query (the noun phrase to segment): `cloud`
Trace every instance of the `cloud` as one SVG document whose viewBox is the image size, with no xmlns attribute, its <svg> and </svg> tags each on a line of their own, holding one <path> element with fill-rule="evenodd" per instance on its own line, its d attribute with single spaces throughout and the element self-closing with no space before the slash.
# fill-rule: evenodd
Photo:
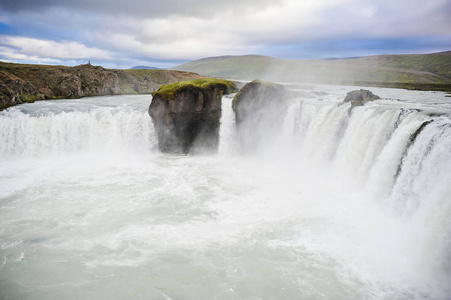
<svg viewBox="0 0 451 300">
<path fill-rule="evenodd" d="M 148 18 L 159 17 L 164 17 L 174 15 L 179 15 L 199 17 L 209 17 L 213 15 L 217 15 L 229 10 L 237 14 L 244 13 L 249 13 L 253 10 L 258 10 L 263 7 L 275 5 L 285 1 L 277 0 L 221 0 L 217 1 L 205 0 L 190 0 L 189 2 L 184 0 L 149 0 L 145 1 L 139 0 L 129 0 L 127 1 L 119 0 L 42 0 L 38 1 L 34 0 L 8 0 L 0 2 L 0 6 L 3 10 L 12 12 L 29 11 L 45 11 L 52 8 L 66 8 L 70 10 L 87 11 L 104 14 L 111 14 L 120 15 L 125 14 L 137 17 L 144 17 Z"/>
<path fill-rule="evenodd" d="M 363 1 L 354 0 L 339 5 L 333 9 L 327 9 L 322 12 L 323 21 L 320 27 L 314 29 L 313 32 L 317 32 L 326 37 L 337 37 L 344 36 L 348 37 L 395 38 L 444 34 L 449 36 L 451 25 L 451 5 L 449 0 L 431 0 L 427 1 L 419 0 L 369 0 Z"/>
<path fill-rule="evenodd" d="M 0 21 L 7 24 L 8 32 L 6 42 L 2 36 L 1 46 L 9 48 L 9 58 L 12 54 L 53 59 L 77 59 L 94 58 L 127 61 L 157 61 L 161 63 L 182 60 L 190 60 L 208 56 L 259 53 L 269 55 L 281 53 L 288 57 L 303 58 L 303 48 L 315 53 L 314 47 L 324 47 L 316 51 L 317 55 L 335 56 L 337 47 L 333 45 L 352 41 L 356 48 L 351 52 L 358 55 L 359 40 L 365 41 L 361 47 L 371 47 L 373 40 L 382 40 L 385 47 L 392 40 L 402 41 L 408 39 L 434 37 L 438 47 L 450 47 L 451 9 L 450 0 L 364 0 L 221 0 L 217 1 L 205 0 L 186 1 L 182 0 L 150 1 L 132 0 L 126 1 L 108 0 L 7 0 L 0 3 L 1 14 Z M 381 51 L 381 47 L 376 47 L 374 52 Z M 8 56 L 0 53 L 0 58 Z"/>
<path fill-rule="evenodd" d="M 8 47 L 4 47 L 0 46 L 0 57 L 2 57 L 6 58 L 10 61 L 16 62 L 30 62 L 42 64 L 42 63 L 49 64 L 56 64 L 61 63 L 61 60 L 54 59 L 48 58 L 43 58 L 36 56 L 31 56 L 15 52 L 14 49 Z"/>
<path fill-rule="evenodd" d="M 114 24 L 107 19 L 103 19 L 105 25 L 90 33 L 90 40 L 98 42 L 118 52 L 131 52 L 139 55 L 155 57 L 166 59 L 190 59 L 213 55 L 252 53 L 268 43 L 286 42 L 300 35 L 310 27 L 321 22 L 314 13 L 327 6 L 342 2 L 344 0 L 327 0 L 319 3 L 313 0 L 306 0 L 301 3 L 294 1 L 286 1 L 273 6 L 260 7 L 248 15 L 236 14 L 232 11 L 224 11 L 220 16 L 209 18 L 199 18 L 188 15 L 180 16 L 168 16 L 164 18 L 149 18 L 140 20 L 127 16 L 121 16 L 114 19 Z M 120 24 L 127 30 L 120 30 L 115 24 Z"/>
<path fill-rule="evenodd" d="M 64 40 L 59 42 L 48 40 L 43 40 L 32 38 L 0 35 L 1 45 L 3 50 L 2 54 L 12 58 L 17 58 L 22 56 L 55 59 L 88 59 L 95 58 L 108 59 L 112 58 L 110 53 L 107 51 L 95 48 L 89 48 L 79 42 L 71 41 L 66 41 Z"/>
</svg>

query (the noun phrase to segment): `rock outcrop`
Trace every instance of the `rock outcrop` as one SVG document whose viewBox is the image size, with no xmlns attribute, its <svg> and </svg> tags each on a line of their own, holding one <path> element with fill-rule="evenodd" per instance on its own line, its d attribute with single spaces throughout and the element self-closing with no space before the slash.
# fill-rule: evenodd
<svg viewBox="0 0 451 300">
<path fill-rule="evenodd" d="M 26 102 L 32 102 L 39 99 L 44 99 L 44 95 L 39 93 L 39 92 L 30 82 L 22 80 L 18 77 L 3 71 L 0 71 L 0 109 L 10 106 L 20 104 Z"/>
<path fill-rule="evenodd" d="M 221 101 L 223 94 L 228 94 L 237 91 L 236 86 L 232 81 L 208 78 L 175 83 L 163 86 L 152 94 L 153 98 L 149 108 L 149 114 L 153 121 L 158 141 L 158 146 L 160 151 L 174 153 L 213 152 L 217 150 L 219 143 L 219 130 L 221 114 Z"/>
<path fill-rule="evenodd" d="M 74 67 L 52 66 L 26 65 L 11 64 L 1 63 L 0 70 L 3 74 L 0 78 L 0 91 L 2 98 L 2 105 L 0 109 L 22 103 L 15 101 L 14 96 L 7 90 L 20 90 L 20 93 L 26 101 L 33 100 L 68 98 L 79 98 L 87 96 L 116 95 L 121 93 L 119 76 L 114 72 L 103 68 L 99 66 L 93 66 L 89 64 Z M 23 88 L 17 88 L 17 82 L 22 82 Z M 13 82 L 7 78 L 16 78 Z"/>
<path fill-rule="evenodd" d="M 120 83 L 119 77 L 115 72 L 103 68 L 99 66 L 93 66 L 89 64 L 73 67 L 71 71 L 64 74 L 57 80 L 58 84 L 54 85 L 52 90 L 54 94 L 66 98 L 78 98 L 88 96 L 113 95 L 121 94 Z"/>
<path fill-rule="evenodd" d="M 253 151 L 263 143 L 272 141 L 279 134 L 287 111 L 289 94 L 282 85 L 258 80 L 255 80 L 246 84 L 236 95 L 232 102 L 232 106 L 235 113 L 238 137 L 242 150 L 246 152 Z"/>
<path fill-rule="evenodd" d="M 349 112 L 355 107 L 364 105 L 367 102 L 375 100 L 380 99 L 380 97 L 376 95 L 374 95 L 371 91 L 367 90 L 362 89 L 358 90 L 355 90 L 347 93 L 347 95 L 343 101 L 342 103 L 346 103 L 350 101 L 351 105 Z"/>
<path fill-rule="evenodd" d="M 69 98 L 79 98 L 89 96 L 116 95 L 121 94 L 149 94 L 158 89 L 161 85 L 183 80 L 188 80 L 200 78 L 198 74 L 186 72 L 161 70 L 111 70 L 89 64 L 81 65 L 75 67 L 15 64 L 0 62 L 0 109 L 26 102 L 30 102 L 35 100 Z"/>
</svg>

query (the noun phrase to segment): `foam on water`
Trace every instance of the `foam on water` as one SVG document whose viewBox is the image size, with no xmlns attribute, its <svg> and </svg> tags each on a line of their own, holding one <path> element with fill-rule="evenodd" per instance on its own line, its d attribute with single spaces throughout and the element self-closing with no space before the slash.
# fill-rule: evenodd
<svg viewBox="0 0 451 300">
<path fill-rule="evenodd" d="M 152 123 L 146 112 L 151 96 L 124 96 L 91 98 L 21 105 L 0 113 L 0 260 L 0 295 L 6 299 L 48 299 L 49 295 L 61 299 L 423 299 L 449 299 L 451 276 L 450 239 L 451 150 L 449 109 L 439 94 L 425 94 L 435 101 L 412 101 L 419 93 L 399 90 L 379 89 L 374 93 L 384 96 L 380 103 L 356 108 L 348 115 L 348 106 L 338 104 L 348 90 L 336 87 L 318 87 L 329 94 L 311 99 L 292 99 L 280 137 L 254 155 L 242 155 L 237 151 L 233 112 L 230 107 L 231 98 L 224 98 L 219 153 L 215 155 L 184 156 L 164 155 L 156 151 Z M 412 145 L 411 138 L 423 121 L 432 120 L 417 136 Z M 401 111 L 399 103 L 416 108 L 408 113 Z"/>
</svg>

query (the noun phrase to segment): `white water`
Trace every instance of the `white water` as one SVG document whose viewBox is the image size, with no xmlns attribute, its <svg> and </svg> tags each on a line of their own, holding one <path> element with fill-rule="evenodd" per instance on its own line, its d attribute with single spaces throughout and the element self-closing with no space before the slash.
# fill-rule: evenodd
<svg viewBox="0 0 451 300">
<path fill-rule="evenodd" d="M 237 149 L 233 115 L 229 98 L 224 98 L 219 152 L 215 155 L 184 156 L 164 155 L 157 152 L 152 124 L 147 112 L 151 96 L 117 96 L 25 104 L 0 112 L 0 299 L 451 299 L 451 106 L 443 94 L 389 89 L 372 89 L 382 100 L 355 109 L 348 116 L 348 105 L 337 105 L 352 88 L 317 86 L 315 91 L 328 91 L 327 95 L 312 94 L 314 98 L 293 99 L 279 137 L 254 154 L 240 155 Z M 410 137 L 427 120 L 432 120 L 410 144 Z"/>
</svg>

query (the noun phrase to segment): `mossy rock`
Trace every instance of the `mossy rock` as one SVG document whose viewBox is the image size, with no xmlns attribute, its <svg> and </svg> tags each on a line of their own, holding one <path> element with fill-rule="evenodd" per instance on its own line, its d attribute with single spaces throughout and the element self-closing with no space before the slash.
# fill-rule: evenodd
<svg viewBox="0 0 451 300">
<path fill-rule="evenodd" d="M 212 78 L 203 78 L 199 79 L 188 81 L 177 82 L 161 86 L 158 90 L 151 94 L 154 97 L 159 97 L 164 100 L 171 100 L 175 99 L 177 94 L 183 92 L 187 90 L 196 90 L 213 89 L 217 89 L 221 90 L 225 94 L 229 94 L 238 91 L 235 83 L 231 81 L 222 79 Z"/>
<path fill-rule="evenodd" d="M 228 94 L 237 90 L 235 83 L 231 81 L 212 78 L 204 78 L 200 79 L 179 82 L 162 86 L 157 91 L 152 94 L 153 98 L 149 108 L 149 114 L 153 121 L 158 141 L 158 147 L 162 152 L 177 153 L 198 153 L 213 152 L 217 151 L 219 144 L 219 133 L 221 113 L 221 104 L 223 94 Z"/>
</svg>

